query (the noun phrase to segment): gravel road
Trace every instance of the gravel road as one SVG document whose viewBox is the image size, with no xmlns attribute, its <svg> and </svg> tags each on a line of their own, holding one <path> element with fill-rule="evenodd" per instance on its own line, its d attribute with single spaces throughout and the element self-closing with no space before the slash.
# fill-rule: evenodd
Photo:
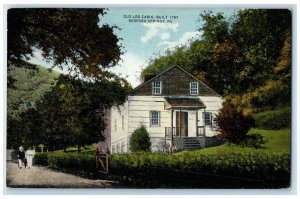
<svg viewBox="0 0 300 199">
<path fill-rule="evenodd" d="M 73 175 L 48 169 L 47 167 L 38 166 L 34 166 L 29 169 L 25 168 L 19 169 L 17 163 L 12 162 L 8 161 L 6 167 L 7 165 L 7 187 L 23 187 L 30 188 L 30 187 L 34 188 L 39 187 L 43 188 L 47 187 L 52 188 L 112 188 L 116 186 L 117 182 L 112 181 L 100 180 L 95 180 L 87 179 Z"/>
</svg>

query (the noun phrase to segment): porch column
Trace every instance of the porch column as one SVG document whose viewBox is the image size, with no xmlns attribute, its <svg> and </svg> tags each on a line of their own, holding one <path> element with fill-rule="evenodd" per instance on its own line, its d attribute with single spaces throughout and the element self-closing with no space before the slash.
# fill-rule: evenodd
<svg viewBox="0 0 300 199">
<path fill-rule="evenodd" d="M 171 145 L 173 145 L 173 113 L 174 111 L 171 107 Z"/>
<path fill-rule="evenodd" d="M 198 109 L 196 109 L 196 123 L 195 121 L 196 125 L 196 137 L 198 137 Z"/>
</svg>

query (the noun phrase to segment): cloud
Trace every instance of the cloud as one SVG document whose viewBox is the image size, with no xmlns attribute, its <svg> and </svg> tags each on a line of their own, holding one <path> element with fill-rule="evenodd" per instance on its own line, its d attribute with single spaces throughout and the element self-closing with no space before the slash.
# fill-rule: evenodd
<svg viewBox="0 0 300 199">
<path fill-rule="evenodd" d="M 162 41 L 163 40 L 166 40 L 170 38 L 170 33 L 169 32 L 165 32 L 163 33 L 162 33 L 160 37 Z"/>
<path fill-rule="evenodd" d="M 166 46 L 164 47 L 171 49 L 180 46 L 185 45 L 196 39 L 200 39 L 203 33 L 203 32 L 196 31 L 194 32 L 185 32 L 178 41 L 163 41 L 158 43 L 157 46 Z"/>
<path fill-rule="evenodd" d="M 139 78 L 142 68 L 146 63 L 145 59 L 142 58 L 132 53 L 127 52 L 121 56 L 122 61 L 116 66 L 110 69 L 110 71 L 120 75 L 122 77 L 126 78 L 128 82 L 130 82 L 133 87 L 135 87 L 140 84 L 139 79 Z"/>
<path fill-rule="evenodd" d="M 176 32 L 178 29 L 179 24 L 177 23 L 172 24 L 154 23 L 143 23 L 142 25 L 147 28 L 147 31 L 145 35 L 141 37 L 141 41 L 142 43 L 146 43 L 150 40 L 156 36 L 161 32 L 163 31 L 162 36 L 161 34 L 161 39 L 164 40 L 169 38 L 170 37 L 170 33 L 168 33 L 169 31 Z"/>
</svg>

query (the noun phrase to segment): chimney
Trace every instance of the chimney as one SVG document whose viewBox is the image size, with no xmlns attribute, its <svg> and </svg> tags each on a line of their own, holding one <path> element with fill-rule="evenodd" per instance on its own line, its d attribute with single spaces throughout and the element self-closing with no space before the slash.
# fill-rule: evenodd
<svg viewBox="0 0 300 199">
<path fill-rule="evenodd" d="M 146 82 L 151 79 L 155 77 L 157 75 L 153 74 L 145 74 L 144 77 L 144 82 Z"/>
</svg>

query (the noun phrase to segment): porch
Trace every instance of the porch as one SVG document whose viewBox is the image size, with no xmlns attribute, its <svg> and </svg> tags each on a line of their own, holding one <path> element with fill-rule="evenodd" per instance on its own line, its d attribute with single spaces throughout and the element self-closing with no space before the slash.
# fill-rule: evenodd
<svg viewBox="0 0 300 199">
<path fill-rule="evenodd" d="M 170 119 L 170 126 L 165 127 L 165 140 L 171 145 L 175 145 L 179 149 L 187 149 L 185 150 L 194 149 L 205 148 L 206 131 L 205 124 L 205 118 L 204 118 L 206 106 L 204 104 L 198 97 L 188 96 L 186 97 L 165 97 L 165 109 L 170 111 L 171 116 Z M 199 112 L 202 113 L 202 119 L 198 116 Z"/>
</svg>

